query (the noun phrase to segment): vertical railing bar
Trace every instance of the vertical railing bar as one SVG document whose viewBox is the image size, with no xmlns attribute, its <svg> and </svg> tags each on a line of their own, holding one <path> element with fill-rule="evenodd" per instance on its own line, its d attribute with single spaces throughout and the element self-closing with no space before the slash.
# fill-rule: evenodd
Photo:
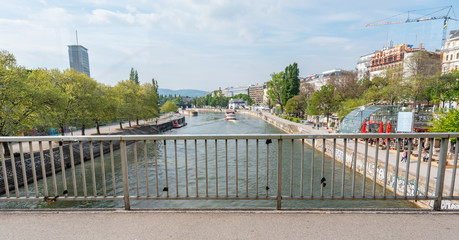
<svg viewBox="0 0 459 240">
<path fill-rule="evenodd" d="M 283 141 L 281 137 L 279 140 L 278 138 L 278 162 L 277 160 L 278 164 L 277 168 L 278 174 L 277 172 L 278 177 L 277 182 L 278 187 L 277 192 L 277 210 L 281 210 L 282 196 L 282 143 Z"/>
<path fill-rule="evenodd" d="M 235 183 L 236 191 L 236 197 L 238 197 L 238 139 L 235 139 L 235 144 L 236 156 L 235 160 L 236 164 L 235 163 L 236 169 L 236 185 Z"/>
<path fill-rule="evenodd" d="M 168 199 L 169 195 L 168 178 L 168 174 L 167 159 L 167 155 L 166 140 L 163 141 L 164 145 L 163 143 L 164 155 L 165 169 L 165 173 L 166 189 L 166 196 Z"/>
<path fill-rule="evenodd" d="M 246 139 L 246 196 L 247 198 L 249 194 L 248 193 L 248 139 Z"/>
<path fill-rule="evenodd" d="M 412 142 L 411 138 L 408 138 L 408 148 L 407 157 L 405 161 L 406 161 L 406 165 L 405 169 L 406 173 L 405 176 L 404 193 L 404 197 L 406 201 L 407 193 L 408 179 L 409 175 L 410 163 L 410 159 L 412 147 Z"/>
<path fill-rule="evenodd" d="M 217 152 L 218 146 L 217 141 L 219 140 L 215 139 L 215 166 L 216 182 L 216 197 L 218 197 L 218 150 Z"/>
<path fill-rule="evenodd" d="M 116 192 L 116 188 L 115 171 L 115 165 L 114 158 L 113 147 L 113 143 L 111 139 L 109 143 L 110 145 L 110 158 L 111 164 L 112 176 L 112 180 L 113 196 L 115 197 L 117 196 Z"/>
<path fill-rule="evenodd" d="M 388 138 L 386 138 L 386 149 L 385 162 L 384 179 L 383 192 L 384 200 L 386 197 L 386 192 L 387 182 L 388 166 L 389 162 L 389 158 L 390 142 L 389 143 L 390 139 Z"/>
<path fill-rule="evenodd" d="M 259 196 L 259 139 L 256 139 L 256 198 L 260 197 Z"/>
<path fill-rule="evenodd" d="M 80 159 L 81 172 L 82 176 L 83 190 L 84 197 L 87 197 L 87 188 L 86 184 L 84 160 L 83 147 L 83 143 L 80 139 L 79 143 Z"/>
<path fill-rule="evenodd" d="M 176 183 L 176 197 L 180 196 L 179 195 L 179 191 L 178 188 L 179 190 L 178 184 L 179 180 L 178 173 L 178 168 L 177 151 L 177 141 L 178 140 L 174 139 L 174 145 L 175 167 L 175 173 L 176 179 L 175 177 Z"/>
<path fill-rule="evenodd" d="M 422 149 L 421 138 L 419 138 L 418 143 L 418 159 L 416 169 L 415 189 L 414 192 L 415 201 L 419 200 L 418 199 L 418 187 L 419 179 L 420 167 L 421 161 Z"/>
<path fill-rule="evenodd" d="M 97 196 L 96 179 L 95 174 L 94 154 L 93 147 L 93 142 L 91 141 L 89 141 L 90 146 L 90 150 L 91 168 L 92 177 L 93 189 L 93 193 L 94 197 L 98 197 Z"/>
<path fill-rule="evenodd" d="M 130 201 L 129 186 L 128 167 L 127 156 L 126 141 L 124 140 L 120 140 L 120 146 L 121 162 L 123 181 L 123 186 L 124 198 L 125 210 L 130 210 Z"/>
<path fill-rule="evenodd" d="M 456 171 L 458 159 L 459 141 L 458 143 L 459 138 L 456 138 L 455 148 L 454 161 L 452 173 L 450 192 L 450 196 L 453 197 L 454 195 L 454 190 L 456 174 Z"/>
<path fill-rule="evenodd" d="M 107 196 L 106 187 L 105 170 L 104 152 L 103 145 L 103 141 L 100 141 L 99 143 L 100 153 L 101 169 L 103 193 L 104 198 L 105 197 Z"/>
<path fill-rule="evenodd" d="M 194 141 L 195 159 L 195 172 L 196 188 L 196 197 L 200 196 L 199 195 L 198 186 L 198 167 L 197 150 L 197 139 L 195 139 Z"/>
<path fill-rule="evenodd" d="M 365 145 L 364 162 L 363 170 L 362 185 L 362 198 L 365 198 L 365 194 L 366 180 L 366 175 L 368 156 L 368 138 L 365 138 Z"/>
<path fill-rule="evenodd" d="M 225 167 L 226 173 L 226 197 L 228 197 L 228 139 L 225 139 L 225 153 L 226 169 Z"/>
<path fill-rule="evenodd" d="M 324 183 L 326 182 L 322 182 L 322 180 L 325 180 L 325 173 L 324 175 L 325 167 L 325 160 L 326 144 L 326 140 L 324 137 L 322 140 L 322 155 L 321 170 L 321 182 L 320 186 L 321 186 L 320 190 L 321 198 L 325 197 L 324 196 Z"/>
<path fill-rule="evenodd" d="M 439 159 L 439 164 L 437 172 L 437 177 L 435 193 L 437 199 L 434 202 L 433 206 L 433 210 L 438 211 L 440 211 L 442 202 L 444 185 L 445 179 L 445 173 L 447 161 L 447 151 L 449 142 L 449 138 L 441 138 L 440 152 Z"/>
<path fill-rule="evenodd" d="M 10 162 L 12 167 L 13 179 L 14 184 L 15 192 L 16 197 L 19 198 L 19 192 L 18 181 L 17 179 L 18 177 L 16 169 L 16 161 L 14 155 L 15 154 L 11 154 Z M 12 142 L 9 142 L 9 147 L 11 150 L 12 153 L 13 151 Z"/>
<path fill-rule="evenodd" d="M 429 154 L 428 165 L 426 179 L 425 194 L 426 198 L 428 195 L 430 179 L 431 166 L 433 153 L 434 146 L 434 139 L 432 138 L 429 139 L 430 143 Z"/>
<path fill-rule="evenodd" d="M 66 198 L 68 195 L 67 183 L 66 176 L 66 170 L 64 157 L 63 150 L 63 142 L 59 142 L 59 148 L 60 160 L 61 166 L 62 180 L 64 192 L 63 194 Z"/>
<path fill-rule="evenodd" d="M 399 168 L 400 152 L 400 138 L 397 138 L 396 149 L 397 147 L 396 154 L 396 160 L 395 173 L 394 188 L 393 195 L 394 199 L 397 199 L 397 191 L 398 173 Z"/>
<path fill-rule="evenodd" d="M 205 144 L 205 173 L 206 189 L 206 197 L 208 197 L 208 154 L 207 143 L 207 139 L 204 140 Z"/>
<path fill-rule="evenodd" d="M 266 192 L 266 197 L 270 196 L 269 195 L 269 144 L 267 141 L 266 146 L 267 146 L 266 150 L 267 148 L 266 167 L 266 188 L 265 186 Z"/>
<path fill-rule="evenodd" d="M 374 199 L 375 199 L 376 190 L 377 174 L 378 170 L 379 152 L 379 146 L 380 138 L 376 138 L 375 153 L 375 159 L 373 175 L 372 193 L 373 200 Z"/>
<path fill-rule="evenodd" d="M 32 143 L 33 142 L 29 141 L 29 151 L 31 159 L 32 167 L 32 172 L 33 182 L 35 193 L 36 198 L 40 197 L 39 196 L 38 189 L 37 179 L 36 170 L 35 159 L 33 150 Z M 72 158 L 74 156 L 71 156 L 71 160 Z M 3 157 L 3 154 L 2 155 Z"/>
<path fill-rule="evenodd" d="M 0 152 L 2 168 L 3 177 L 5 189 L 5 194 L 8 199 L 10 196 L 9 189 L 8 178 L 6 168 L 4 152 L 5 154 L 6 152 L 7 151 L 2 148 L 4 147 L 3 143 L 1 143 L 0 150 L 1 150 Z M 13 150 L 9 151 L 12 152 L 12 151 Z M 11 156 L 11 153 L 10 154 Z"/>
<path fill-rule="evenodd" d="M 304 148 L 304 143 L 305 139 L 302 139 L 302 148 L 301 163 L 301 167 L 300 184 L 300 193 L 301 199 L 304 195 L 304 178 L 303 180 L 304 174 L 304 163 L 305 159 Z"/>
<path fill-rule="evenodd" d="M 335 174 L 335 170 L 336 152 L 336 138 L 334 138 L 333 141 L 333 152 L 332 165 L 331 182 L 331 197 L 334 198 L 334 190 Z"/>
<path fill-rule="evenodd" d="M 42 141 L 39 141 L 39 147 L 41 163 L 42 176 L 43 180 L 44 192 L 44 197 L 48 197 L 48 189 L 46 175 L 46 171 L 44 159 L 44 155 L 43 150 Z"/>
<path fill-rule="evenodd" d="M 23 143 L 21 142 L 19 142 L 20 156 L 22 170 L 23 180 L 24 187 L 25 193 L 26 198 L 29 198 L 28 185 L 28 181 L 25 167 L 25 163 L 23 147 Z"/>
<path fill-rule="evenodd" d="M 188 159 L 187 155 L 188 157 L 187 151 L 188 153 L 187 148 L 187 141 L 188 140 L 184 139 L 185 153 L 185 167 L 186 183 L 186 197 L 189 197 L 189 193 L 188 178 Z"/>
<path fill-rule="evenodd" d="M 154 148 L 155 164 L 155 176 L 156 192 L 156 196 L 159 197 L 159 179 L 158 174 L 159 176 L 158 167 L 158 151 L 157 140 L 154 140 Z"/>
<path fill-rule="evenodd" d="M 54 196 L 58 196 L 57 187 L 56 172 L 54 158 L 54 153 L 52 143 L 52 141 L 48 141 L 49 151 L 51 166 L 52 178 L 53 184 Z"/>
<path fill-rule="evenodd" d="M 313 192 L 314 186 L 313 187 L 314 177 L 314 163 L 315 155 L 314 157 L 315 151 L 315 138 L 313 138 L 312 141 L 312 150 L 311 167 L 311 176 L 310 191 L 310 195 L 312 199 L 314 195 L 314 190 Z"/>
<path fill-rule="evenodd" d="M 147 197 L 150 197 L 149 188 L 149 184 L 148 167 L 148 155 L 147 142 L 148 141 L 144 140 L 144 155 L 145 169 L 146 193 Z"/>
<path fill-rule="evenodd" d="M 353 168 L 352 177 L 352 188 L 351 193 L 353 199 L 355 196 L 355 184 L 356 170 L 357 152 L 358 142 L 358 138 L 355 138 L 354 141 L 354 149 L 352 163 L 352 170 Z"/>
<path fill-rule="evenodd" d="M 293 171 L 294 155 L 294 139 L 291 139 L 291 161 L 290 165 L 291 163 L 290 170 L 290 197 L 293 197 Z"/>
<path fill-rule="evenodd" d="M 348 139 L 344 138 L 343 157 L 342 175 L 341 195 L 341 199 L 344 199 L 344 194 L 345 188 L 344 190 L 345 182 L 345 173 L 346 167 L 347 143 Z"/>
<path fill-rule="evenodd" d="M 71 166 L 72 178 L 72 183 L 73 187 L 74 197 L 76 197 L 78 196 L 77 189 L 76 177 L 75 166 L 74 155 L 73 146 L 73 142 L 71 142 L 69 143 L 70 157 Z M 32 166 L 35 170 L 34 164 L 32 164 Z M 35 183 L 36 179 L 35 179 L 34 180 L 34 185 L 36 185 Z M 30 147 L 31 149 L 31 146 Z M 35 171 L 34 172 L 35 174 Z M 34 177 L 35 178 L 35 175 Z"/>
<path fill-rule="evenodd" d="M 136 191 L 136 196 L 139 197 L 140 197 L 139 185 L 139 181 L 138 164 L 137 147 L 137 140 L 133 140 L 133 145 L 134 163 L 135 173 Z"/>
</svg>

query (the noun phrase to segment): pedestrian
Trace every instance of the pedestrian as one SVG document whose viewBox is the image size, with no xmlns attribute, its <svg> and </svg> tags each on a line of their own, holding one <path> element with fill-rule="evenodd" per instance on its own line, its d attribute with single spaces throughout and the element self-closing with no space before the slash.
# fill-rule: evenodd
<svg viewBox="0 0 459 240">
<path fill-rule="evenodd" d="M 401 162 L 403 162 L 407 160 L 407 152 L 405 149 L 402 154 Z"/>
<path fill-rule="evenodd" d="M 423 158 L 423 162 L 427 162 L 429 159 L 429 151 L 426 151 L 426 152 Z"/>
</svg>

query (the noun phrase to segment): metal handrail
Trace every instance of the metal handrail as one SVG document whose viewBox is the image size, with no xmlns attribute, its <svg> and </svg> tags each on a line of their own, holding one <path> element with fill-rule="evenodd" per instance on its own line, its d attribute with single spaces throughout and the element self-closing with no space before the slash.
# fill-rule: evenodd
<svg viewBox="0 0 459 240">
<path fill-rule="evenodd" d="M 376 133 L 374 134 L 247 134 L 183 135 L 136 135 L 88 136 L 0 137 L 0 143 L 6 142 L 10 149 L 19 149 L 19 156 L 14 157 L 14 164 L 4 156 L 3 144 L 0 144 L 1 172 L 0 201 L 31 200 L 43 199 L 56 201 L 56 196 L 61 195 L 60 200 L 124 200 L 125 209 L 131 209 L 130 200 L 232 200 L 236 199 L 257 200 L 276 200 L 278 209 L 282 209 L 282 200 L 314 200 L 319 199 L 366 200 L 389 199 L 402 200 L 434 200 L 433 210 L 441 210 L 442 200 L 459 200 L 455 192 L 456 170 L 459 150 L 456 148 L 453 160 L 454 170 L 448 172 L 449 179 L 445 179 L 447 160 L 448 138 L 459 138 L 459 133 Z M 431 176 L 433 144 L 430 144 L 428 164 L 422 166 L 428 175 L 421 177 L 421 145 L 418 146 L 418 160 L 415 167 L 410 168 L 410 154 L 405 164 L 400 164 L 400 139 L 431 139 L 440 139 L 440 151 L 436 175 Z M 379 144 L 381 139 L 395 139 L 397 147 L 395 153 L 390 153 L 388 146 L 384 153 L 379 154 L 379 146 L 369 150 L 369 141 L 372 137 Z M 352 168 L 352 173 L 347 176 L 343 167 L 341 178 L 335 168 L 337 160 Z M 122 192 L 116 187 L 115 164 L 121 167 Z M 248 183 L 254 178 L 249 171 L 256 159 L 256 189 Z M 361 190 L 356 188 L 357 172 L 362 172 Z M 305 143 L 313 146 L 310 157 L 305 154 Z M 234 144 L 236 153 L 228 155 L 228 143 Z M 375 193 L 376 182 L 383 186 L 382 194 Z M 326 154 L 331 158 L 331 170 L 325 166 Z M 141 177 L 139 170 L 142 160 L 145 167 L 145 176 Z M 115 160 L 114 151 L 120 148 L 120 155 Z M 55 174 L 62 170 L 62 180 L 58 179 Z M 143 155 L 137 153 L 142 145 L 136 143 L 143 143 Z M 415 149 L 409 140 L 408 152 Z M 225 187 L 219 189 L 219 183 L 224 179 Z M 301 140 L 301 151 L 294 143 Z M 150 194 L 152 184 L 156 189 L 155 194 Z M 77 173 L 77 163 L 81 164 L 81 172 Z M 430 183 L 435 185 L 434 191 L 429 190 Z M 367 178 L 374 181 L 372 185 L 366 183 Z M 271 191 L 272 186 L 276 186 L 276 195 Z M 200 181 L 205 181 L 205 188 L 199 185 Z M 153 145 L 154 149 L 152 154 L 148 144 Z M 178 189 L 186 188 L 186 195 Z M 354 144 L 348 144 L 348 139 L 353 139 Z M 269 148 L 270 143 L 274 143 L 277 147 Z M 387 194 L 387 190 L 394 190 L 392 195 Z M 314 173 L 316 167 L 320 167 L 320 172 Z M 32 146 L 38 142 L 39 150 Z M 371 193 L 366 193 L 367 186 L 371 189 Z M 28 187 L 28 183 L 33 183 L 33 189 Z M 183 147 L 181 152 L 177 150 L 177 146 Z M 211 193 L 209 185 L 215 186 Z M 101 165 L 101 170 L 96 169 L 96 165 Z M 86 176 L 86 167 L 91 174 Z M 256 145 L 256 156 L 252 149 Z M 43 183 L 37 184 L 41 176 Z M 141 182 L 139 178 L 144 178 L 146 182 Z M 258 191 L 265 187 L 266 192 Z M 242 183 L 245 188 L 238 189 Z M 133 147 L 126 148 L 131 142 Z M 91 162 L 85 165 L 85 159 Z M 330 190 L 326 187 L 328 177 L 328 182 Z M 322 151 L 320 155 L 314 151 Z M 239 144 L 242 150 L 238 152 Z M 266 161 L 261 160 L 266 155 Z M 358 139 L 364 140 L 359 144 Z M 219 153 L 224 150 L 226 154 Z M 350 186 L 350 191 L 345 190 Z M 161 142 L 162 148 L 158 147 Z"/>
</svg>

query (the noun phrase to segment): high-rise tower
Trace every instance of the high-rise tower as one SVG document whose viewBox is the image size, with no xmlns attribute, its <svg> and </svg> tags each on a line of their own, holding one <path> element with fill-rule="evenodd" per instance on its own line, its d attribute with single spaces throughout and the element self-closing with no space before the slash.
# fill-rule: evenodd
<svg viewBox="0 0 459 240">
<path fill-rule="evenodd" d="M 89 59 L 88 56 L 88 49 L 81 45 L 78 45 L 78 35 L 77 38 L 77 45 L 68 45 L 68 49 L 70 66 L 71 68 L 76 70 L 77 72 L 84 73 L 89 77 L 90 77 Z"/>
</svg>

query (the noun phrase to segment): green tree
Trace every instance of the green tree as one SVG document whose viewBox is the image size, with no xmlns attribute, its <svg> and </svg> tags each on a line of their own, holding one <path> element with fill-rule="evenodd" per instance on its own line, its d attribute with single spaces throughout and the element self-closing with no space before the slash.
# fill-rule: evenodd
<svg viewBox="0 0 459 240">
<path fill-rule="evenodd" d="M 130 76 L 129 75 L 129 80 L 130 80 L 135 82 L 133 83 L 140 84 L 139 81 L 137 69 L 136 71 L 135 69 L 131 67 Z"/>
<path fill-rule="evenodd" d="M 243 93 L 230 97 L 228 98 L 231 99 L 241 99 L 247 102 L 247 106 L 248 105 L 250 106 L 254 104 L 253 100 L 251 99 L 249 95 L 245 94 L 241 94 Z"/>
<path fill-rule="evenodd" d="M 328 122 L 331 115 L 338 109 L 339 105 L 339 101 L 335 95 L 335 91 L 332 85 L 327 84 L 322 86 L 320 90 L 314 92 L 309 102 L 307 109 L 307 113 L 310 115 L 322 115 L 326 116 Z"/>
<path fill-rule="evenodd" d="M 432 121 L 433 126 L 430 130 L 433 132 L 459 132 L 459 111 L 455 109 L 450 109 L 449 112 L 440 114 L 437 118 Z"/>
<path fill-rule="evenodd" d="M 177 108 L 176 104 L 171 101 L 167 101 L 161 108 L 161 113 L 166 113 L 173 112 L 177 111 L 178 107 Z"/>
<path fill-rule="evenodd" d="M 28 130 L 37 124 L 42 116 L 46 115 L 50 111 L 50 107 L 54 102 L 55 90 L 53 86 L 50 82 L 45 70 L 28 71 L 22 67 L 17 65 L 14 55 L 4 51 L 0 51 L 0 136 L 14 136 L 19 134 L 20 132 Z M 5 155 L 9 155 L 10 151 L 6 143 L 4 143 Z"/>
<path fill-rule="evenodd" d="M 429 86 L 427 90 L 430 94 L 435 102 L 441 102 L 443 107 L 445 107 L 445 102 L 450 101 L 454 101 L 459 99 L 459 71 L 456 70 L 452 72 L 435 78 L 431 85 Z"/>
<path fill-rule="evenodd" d="M 300 86 L 299 74 L 299 70 L 296 62 L 285 68 L 284 76 L 282 79 L 281 98 L 281 102 L 284 107 L 287 102 L 287 101 L 296 95 L 298 95 Z"/>
<path fill-rule="evenodd" d="M 303 117 L 305 112 L 307 108 L 307 98 L 303 95 L 297 95 L 288 100 L 286 105 L 285 108 L 285 109 L 287 113 L 295 115 L 295 117 Z"/>
<path fill-rule="evenodd" d="M 278 104 L 281 106 L 281 110 L 283 111 L 282 94 L 282 84 L 284 76 L 284 72 L 280 72 L 278 73 L 272 73 L 271 75 L 271 79 L 268 83 L 268 90 L 267 92 L 268 98 L 272 100 L 273 102 L 272 106 L 276 105 L 274 104 Z"/>
</svg>

